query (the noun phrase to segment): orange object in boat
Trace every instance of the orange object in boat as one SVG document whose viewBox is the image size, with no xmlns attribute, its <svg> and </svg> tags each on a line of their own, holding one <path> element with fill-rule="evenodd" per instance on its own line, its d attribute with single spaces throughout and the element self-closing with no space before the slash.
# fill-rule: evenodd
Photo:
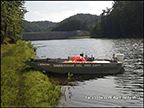
<svg viewBox="0 0 144 108">
<path fill-rule="evenodd" d="M 73 58 L 73 61 L 82 60 L 82 61 L 86 61 L 83 57 L 79 56 L 77 56 Z"/>
</svg>

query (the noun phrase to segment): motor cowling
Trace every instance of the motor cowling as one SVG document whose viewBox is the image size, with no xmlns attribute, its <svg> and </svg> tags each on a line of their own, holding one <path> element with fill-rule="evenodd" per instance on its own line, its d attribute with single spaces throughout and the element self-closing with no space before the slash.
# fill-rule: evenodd
<svg viewBox="0 0 144 108">
<path fill-rule="evenodd" d="M 114 57 L 117 58 L 118 61 L 120 62 L 124 62 L 124 54 L 120 54 L 116 53 Z"/>
</svg>

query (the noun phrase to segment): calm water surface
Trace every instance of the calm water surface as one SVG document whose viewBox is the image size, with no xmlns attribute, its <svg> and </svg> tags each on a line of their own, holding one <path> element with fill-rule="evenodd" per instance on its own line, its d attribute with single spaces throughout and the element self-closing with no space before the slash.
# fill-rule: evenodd
<svg viewBox="0 0 144 108">
<path fill-rule="evenodd" d="M 61 101 L 58 105 L 59 106 L 65 106 L 72 107 L 76 106 L 76 107 L 80 106 L 84 107 L 102 107 L 106 106 L 123 107 L 129 107 L 134 106 L 141 107 L 143 104 L 143 39 L 68 39 L 70 40 L 66 39 L 64 40 L 56 40 L 36 41 L 32 41 L 32 44 L 37 48 L 37 52 L 36 56 L 39 58 L 48 58 L 46 57 L 55 58 L 66 58 L 69 56 L 77 56 L 81 53 L 87 54 L 89 56 L 94 55 L 96 59 L 97 58 L 106 59 L 110 59 L 112 58 L 112 54 L 117 53 L 123 53 L 125 56 L 125 60 L 123 65 L 125 70 L 126 71 L 122 74 L 101 76 L 90 75 L 92 76 L 86 75 L 82 75 L 72 76 L 73 80 L 72 82 L 77 85 L 69 87 L 68 89 L 68 85 L 66 85 L 62 86 L 62 90 L 66 94 L 62 96 Z M 60 76 L 61 79 L 65 80 L 68 77 Z M 57 76 L 52 76 L 55 77 Z"/>
</svg>

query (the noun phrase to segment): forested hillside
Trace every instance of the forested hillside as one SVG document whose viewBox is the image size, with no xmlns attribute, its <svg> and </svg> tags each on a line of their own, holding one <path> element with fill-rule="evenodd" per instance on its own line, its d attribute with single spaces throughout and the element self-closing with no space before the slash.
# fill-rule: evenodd
<svg viewBox="0 0 144 108">
<path fill-rule="evenodd" d="M 86 14 L 78 14 L 73 16 L 72 16 L 68 18 L 67 18 L 59 23 L 59 24 L 52 28 L 52 31 L 68 31 L 79 30 L 90 31 L 91 27 L 95 24 L 96 17 L 99 21 L 100 19 L 100 17 L 96 15 Z"/>
<path fill-rule="evenodd" d="M 24 32 L 39 32 L 58 31 L 72 31 L 77 30 L 86 31 L 90 32 L 92 37 L 97 38 L 138 38 L 143 36 L 143 1 L 114 1 L 112 8 L 107 8 L 104 10 L 103 11 L 100 16 L 88 14 L 77 14 L 68 18 L 67 18 L 62 21 L 58 23 L 55 23 L 47 21 L 37 21 L 33 22 L 23 21 L 24 27 Z"/>
<path fill-rule="evenodd" d="M 45 32 L 49 31 L 52 26 L 56 24 L 57 24 L 57 23 L 46 21 L 37 21 L 31 22 L 24 20 L 23 19 L 24 31 L 25 32 Z"/>
<path fill-rule="evenodd" d="M 98 21 L 97 19 L 96 23 L 92 29 L 91 33 L 92 37 L 99 38 L 140 38 L 138 37 L 142 38 L 143 36 L 143 1 L 115 1 L 112 7 L 113 8 L 110 8 L 102 11 L 104 12 L 101 15 L 101 21 Z"/>
<path fill-rule="evenodd" d="M 31 22 L 24 20 L 23 21 L 24 28 L 24 32 L 40 32 L 55 31 L 65 31 L 80 30 L 90 31 L 90 28 L 95 24 L 95 20 L 96 18 L 100 19 L 100 17 L 96 15 L 86 14 L 79 14 L 72 16 L 58 23 L 51 22 L 47 21 L 37 21 Z"/>
</svg>

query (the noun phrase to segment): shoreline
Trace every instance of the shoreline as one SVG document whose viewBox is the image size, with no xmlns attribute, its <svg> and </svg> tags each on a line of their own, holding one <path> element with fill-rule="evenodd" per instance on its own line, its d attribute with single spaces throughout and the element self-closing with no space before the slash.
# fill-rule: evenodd
<svg viewBox="0 0 144 108">
<path fill-rule="evenodd" d="M 14 44 L 1 45 L 1 95 L 1 106 L 4 107 L 14 107 L 12 106 L 21 107 L 55 107 L 58 103 L 61 97 L 61 89 L 60 87 L 56 87 L 56 85 L 50 82 L 50 79 L 45 75 L 42 72 L 34 70 L 20 61 L 25 60 L 27 60 L 31 58 L 35 58 L 35 53 L 32 48 L 33 48 L 33 44 L 32 46 L 31 42 L 25 43 L 25 41 L 21 41 L 21 40 Z"/>
</svg>

